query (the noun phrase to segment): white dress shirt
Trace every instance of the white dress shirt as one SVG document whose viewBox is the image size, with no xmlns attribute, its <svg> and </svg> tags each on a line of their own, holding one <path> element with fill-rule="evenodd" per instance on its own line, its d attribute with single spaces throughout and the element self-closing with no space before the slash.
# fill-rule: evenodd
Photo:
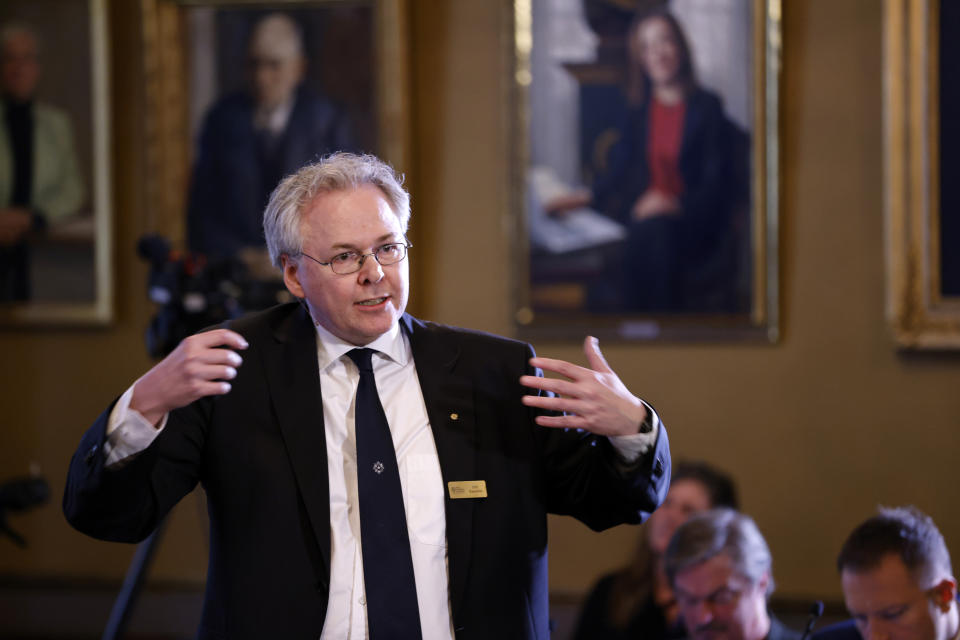
<svg viewBox="0 0 960 640">
<path fill-rule="evenodd" d="M 433 436 L 408 340 L 396 323 L 391 330 L 366 346 L 375 350 L 372 362 L 378 393 L 390 427 L 398 463 L 416 584 L 421 626 L 424 638 L 453 639 L 453 631 L 449 603 L 444 486 Z M 358 502 L 355 427 L 355 402 L 359 378 L 358 369 L 346 354 L 355 347 L 317 326 L 319 363 L 330 493 L 331 547 L 331 574 L 329 600 L 322 638 L 366 639 L 367 635 Z"/>
<path fill-rule="evenodd" d="M 254 113 L 254 126 L 255 130 L 268 132 L 270 135 L 278 137 L 285 131 L 294 107 L 296 97 L 295 93 L 279 105 L 271 108 L 261 106 L 257 106 Z"/>
<path fill-rule="evenodd" d="M 366 347 L 376 350 L 372 362 L 378 392 L 391 432 L 397 456 L 411 548 L 423 637 L 442 640 L 454 638 L 449 599 L 449 584 L 445 522 L 445 494 L 439 459 L 407 336 L 397 324 Z M 367 640 L 368 636 L 365 605 L 356 469 L 355 402 L 360 373 L 346 354 L 356 346 L 343 341 L 317 324 L 317 347 L 327 455 L 330 501 L 331 565 L 327 613 L 321 639 Z M 166 423 L 166 415 L 156 429 L 129 405 L 135 384 L 121 396 L 109 418 L 104 453 L 108 467 L 121 467 L 126 459 L 147 448 Z M 653 429 L 648 433 L 609 438 L 626 463 L 632 462 L 655 443 L 659 427 L 659 416 L 647 405 Z"/>
</svg>

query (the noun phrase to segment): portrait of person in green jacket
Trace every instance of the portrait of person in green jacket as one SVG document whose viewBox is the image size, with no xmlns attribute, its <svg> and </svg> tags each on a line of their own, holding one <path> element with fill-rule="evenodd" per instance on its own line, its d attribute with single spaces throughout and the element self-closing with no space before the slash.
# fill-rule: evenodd
<svg viewBox="0 0 960 640">
<path fill-rule="evenodd" d="M 41 73 L 39 37 L 32 28 L 22 22 L 0 25 L 0 302 L 31 300 L 30 239 L 44 232 L 48 227 L 77 213 L 85 202 L 86 195 L 78 164 L 72 126 L 65 111 L 37 99 L 37 89 Z"/>
</svg>

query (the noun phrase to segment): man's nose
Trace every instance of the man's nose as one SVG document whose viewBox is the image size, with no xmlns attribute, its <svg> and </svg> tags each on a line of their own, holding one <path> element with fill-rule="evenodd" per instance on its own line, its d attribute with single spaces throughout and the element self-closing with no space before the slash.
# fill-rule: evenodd
<svg viewBox="0 0 960 640">
<path fill-rule="evenodd" d="M 689 621 L 693 627 L 699 627 L 710 623 L 713 617 L 713 613 L 709 604 L 705 601 L 701 600 L 684 612 L 683 618 Z"/>
<path fill-rule="evenodd" d="M 383 268 L 372 253 L 362 257 L 362 261 L 360 269 L 358 272 L 361 283 L 370 282 L 379 282 L 384 276 Z"/>
<path fill-rule="evenodd" d="M 886 625 L 878 621 L 868 621 L 865 631 L 865 640 L 888 640 L 892 637 L 886 628 Z"/>
</svg>

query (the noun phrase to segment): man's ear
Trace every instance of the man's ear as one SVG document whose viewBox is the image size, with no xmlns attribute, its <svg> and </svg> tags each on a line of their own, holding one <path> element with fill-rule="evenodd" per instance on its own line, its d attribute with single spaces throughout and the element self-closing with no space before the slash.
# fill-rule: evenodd
<svg viewBox="0 0 960 640">
<path fill-rule="evenodd" d="M 299 299 L 305 298 L 305 294 L 299 279 L 299 266 L 298 262 L 286 254 L 282 254 L 281 260 L 284 283 L 289 292 L 295 297 Z"/>
<path fill-rule="evenodd" d="M 950 608 L 956 599 L 957 593 L 957 582 L 953 577 L 943 578 L 943 579 L 931 589 L 935 603 L 941 611 L 945 613 L 949 612 Z"/>
<path fill-rule="evenodd" d="M 764 594 L 766 594 L 770 583 L 770 571 L 765 571 L 763 575 L 759 579 L 756 584 L 758 590 Z"/>
</svg>

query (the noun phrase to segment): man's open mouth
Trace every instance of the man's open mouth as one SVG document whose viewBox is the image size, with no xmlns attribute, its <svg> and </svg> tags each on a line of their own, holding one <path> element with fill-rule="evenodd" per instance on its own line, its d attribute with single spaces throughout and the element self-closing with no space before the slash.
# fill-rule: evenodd
<svg viewBox="0 0 960 640">
<path fill-rule="evenodd" d="M 383 297 L 368 299 L 355 303 L 362 306 L 375 306 L 384 302 L 388 299 L 388 296 L 384 296 Z"/>
</svg>

